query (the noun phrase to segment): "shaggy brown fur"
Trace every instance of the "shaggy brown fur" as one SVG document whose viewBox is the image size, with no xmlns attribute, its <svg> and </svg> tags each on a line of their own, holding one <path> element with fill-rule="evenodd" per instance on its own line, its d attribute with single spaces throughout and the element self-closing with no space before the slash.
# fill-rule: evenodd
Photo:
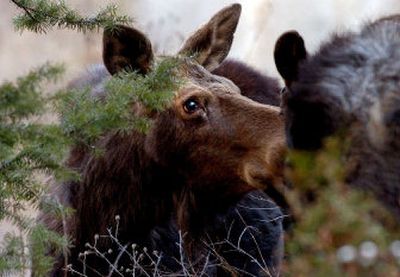
<svg viewBox="0 0 400 277">
<path fill-rule="evenodd" d="M 280 86 L 277 80 L 273 78 L 268 77 L 260 73 L 254 69 L 240 62 L 232 60 L 226 60 L 217 68 L 212 72 L 213 74 L 225 77 L 230 80 L 234 82 L 241 90 L 241 94 L 257 102 L 270 105 L 276 106 L 280 106 Z"/>
<path fill-rule="evenodd" d="M 186 43 L 181 53 L 201 52 L 197 56 L 199 63 L 187 59 L 178 72 L 185 81 L 183 87 L 176 91 L 174 100 L 165 111 L 153 115 L 151 129 L 145 134 L 134 132 L 105 134 L 95 145 L 104 149 L 104 154 L 99 157 L 83 147 L 78 146 L 73 149 L 67 164 L 81 174 L 81 181 L 62 184 L 53 195 L 66 205 L 75 209 L 76 213 L 63 224 L 46 214 L 42 220 L 54 230 L 61 232 L 65 229 L 74 242 L 70 255 L 60 258 L 53 272 L 53 276 L 61 276 L 65 258 L 80 272 L 82 268 L 78 255 L 85 250 L 85 243 L 92 242 L 95 234 L 103 234 L 114 221 L 114 216 L 119 215 L 119 240 L 124 244 L 137 243 L 151 250 L 162 251 L 165 256 L 161 264 L 165 270 L 179 273 L 182 269 L 179 265 L 178 231 L 185 233 L 184 248 L 186 259 L 201 268 L 207 255 L 211 254 L 212 265 L 205 267 L 205 274 L 219 276 L 234 271 L 260 276 L 278 274 L 282 253 L 282 212 L 260 189 L 269 184 L 282 183 L 282 160 L 285 147 L 282 118 L 278 107 L 258 103 L 242 95 L 239 87 L 243 88 L 243 94 L 275 103 L 277 84 L 237 63 L 228 63 L 219 69 L 219 75 L 237 78 L 238 86 L 228 79 L 208 72 L 221 63 L 229 50 L 240 11 L 240 5 L 234 5 L 221 11 Z M 116 34 L 105 33 L 104 61 L 109 72 L 114 73 L 127 68 L 138 69 L 143 74 L 147 72 L 148 57 L 153 57 L 147 39 L 137 30 L 121 26 L 123 31 Z M 93 255 L 86 259 L 90 276 L 94 274 L 93 267 L 102 274 L 108 273 L 108 266 L 99 258 Z M 101 77 L 86 78 L 86 82 L 94 86 L 94 96 L 101 95 Z M 244 253 L 226 243 L 215 245 L 217 253 L 210 251 L 209 246 L 226 240 L 243 248 Z M 108 239 L 100 239 L 96 247 L 104 251 L 113 246 Z M 248 70 L 249 75 L 238 76 L 234 66 Z M 247 76 L 259 84 L 249 84 L 239 80 Z M 132 261 L 125 255 L 119 262 L 129 266 Z M 137 59 L 127 48 L 139 49 Z M 105 76 L 102 69 L 96 72 Z M 218 40 L 208 40 L 209 35 Z M 261 91 L 260 86 L 269 85 Z"/>
</svg>

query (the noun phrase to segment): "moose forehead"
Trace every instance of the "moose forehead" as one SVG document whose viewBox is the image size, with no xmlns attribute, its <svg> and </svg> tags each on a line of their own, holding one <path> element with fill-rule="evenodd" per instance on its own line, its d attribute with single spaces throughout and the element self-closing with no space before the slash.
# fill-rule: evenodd
<svg viewBox="0 0 400 277">
<path fill-rule="evenodd" d="M 230 80 L 220 76 L 215 75 L 211 73 L 203 67 L 197 63 L 187 59 L 182 66 L 179 73 L 182 77 L 184 81 L 184 85 L 176 92 L 176 97 L 184 96 L 193 91 L 213 93 L 213 94 L 217 93 L 230 94 L 240 94 L 240 89 Z"/>
</svg>

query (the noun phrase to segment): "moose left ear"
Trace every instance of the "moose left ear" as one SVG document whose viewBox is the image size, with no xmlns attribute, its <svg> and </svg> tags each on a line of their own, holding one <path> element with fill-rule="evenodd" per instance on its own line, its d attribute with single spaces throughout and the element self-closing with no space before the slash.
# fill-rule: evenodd
<svg viewBox="0 0 400 277">
<path fill-rule="evenodd" d="M 304 41 L 300 34 L 295 31 L 290 31 L 285 33 L 277 40 L 274 51 L 274 57 L 276 66 L 278 71 L 285 81 L 287 86 L 292 82 L 297 80 L 298 76 L 298 69 L 300 62 L 307 58 L 307 52 L 305 46 Z"/>
<path fill-rule="evenodd" d="M 194 53 L 197 61 L 207 69 L 210 71 L 218 67 L 228 54 L 232 44 L 234 35 L 239 19 L 241 12 L 241 4 L 234 4 L 223 9 L 213 16 L 207 24 L 202 27 L 191 36 L 188 38 L 179 52 L 179 54 L 189 55 Z"/>
<path fill-rule="evenodd" d="M 124 70 L 134 70 L 141 74 L 145 74 L 149 72 L 153 58 L 153 54 L 151 44 L 145 35 L 135 29 L 125 26 L 118 26 L 117 30 L 112 32 L 107 30 L 104 31 L 103 38 L 103 60 L 107 69 L 112 75 Z"/>
</svg>

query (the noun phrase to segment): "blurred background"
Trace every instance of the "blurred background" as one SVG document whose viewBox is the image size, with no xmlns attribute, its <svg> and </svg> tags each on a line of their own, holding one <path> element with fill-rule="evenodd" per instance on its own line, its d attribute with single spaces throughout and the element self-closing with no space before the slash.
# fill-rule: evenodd
<svg viewBox="0 0 400 277">
<path fill-rule="evenodd" d="M 200 1 L 192 0 L 117 0 L 112 2 L 117 4 L 123 13 L 133 17 L 135 26 L 148 34 L 152 41 L 155 49 L 158 53 L 168 54 L 175 53 L 186 37 L 221 8 L 231 3 L 240 2 L 243 8 L 242 15 L 236 36 L 230 56 L 245 61 L 270 75 L 277 76 L 272 57 L 274 44 L 279 35 L 288 30 L 297 29 L 304 37 L 308 48 L 312 51 L 333 32 L 357 29 L 362 23 L 384 15 L 392 14 L 400 11 L 400 0 L 394 0 L 254 0 L 250 1 L 236 0 L 204 0 Z M 0 4 L 0 81 L 11 80 L 32 68 L 48 61 L 62 62 L 66 64 L 68 72 L 67 77 L 75 76 L 89 64 L 101 62 L 101 32 L 96 33 L 84 34 L 68 31 L 53 31 L 46 35 L 35 34 L 27 32 L 18 33 L 13 30 L 12 18 L 18 12 L 14 5 L 8 1 L 2 0 Z M 64 0 L 67 4 L 75 8 L 83 14 L 90 15 L 111 1 L 102 0 Z"/>
</svg>

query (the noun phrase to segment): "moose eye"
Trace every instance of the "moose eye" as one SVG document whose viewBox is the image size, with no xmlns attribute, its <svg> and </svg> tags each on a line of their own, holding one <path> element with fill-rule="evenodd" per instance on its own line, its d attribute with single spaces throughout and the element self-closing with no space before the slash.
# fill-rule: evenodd
<svg viewBox="0 0 400 277">
<path fill-rule="evenodd" d="M 199 109 L 201 107 L 198 101 L 194 99 L 191 98 L 191 99 L 186 100 L 183 105 L 183 107 L 186 113 L 193 113 Z"/>
</svg>

